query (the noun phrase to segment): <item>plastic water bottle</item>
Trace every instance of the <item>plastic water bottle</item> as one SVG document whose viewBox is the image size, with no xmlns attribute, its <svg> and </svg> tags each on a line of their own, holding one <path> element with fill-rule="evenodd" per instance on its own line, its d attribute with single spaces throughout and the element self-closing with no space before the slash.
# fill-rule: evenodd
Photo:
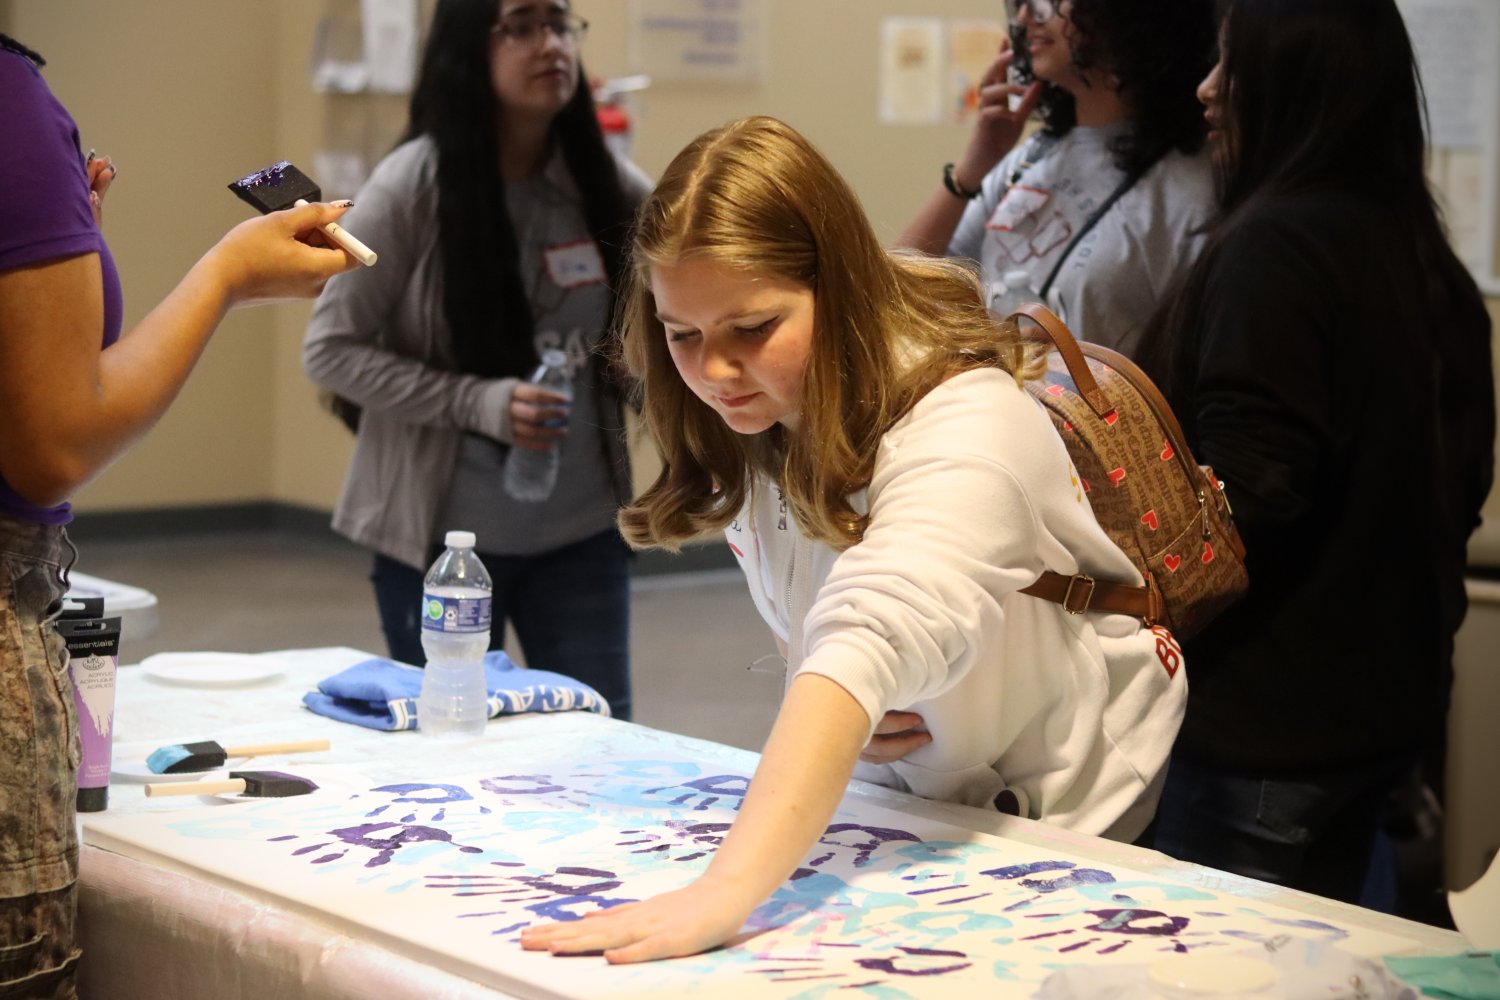
<svg viewBox="0 0 1500 1000">
<path fill-rule="evenodd" d="M 471 531 L 447 531 L 445 538 L 446 550 L 425 575 L 421 622 L 421 641 L 427 662 L 418 702 L 418 729 L 432 737 L 452 739 L 475 738 L 484 732 L 488 716 L 484 657 L 490 643 L 493 586 L 489 574 L 473 550 L 476 539 Z"/>
<path fill-rule="evenodd" d="M 512 447 L 506 459 L 503 480 L 505 491 L 518 500 L 533 502 L 545 500 L 551 495 L 556 482 L 560 460 L 560 448 L 555 444 L 549 450 L 543 451 Z M 563 351 L 553 349 L 542 352 L 541 364 L 531 378 L 532 383 L 565 397 L 571 402 L 573 395 L 572 380 L 568 373 L 567 356 Z"/>
</svg>

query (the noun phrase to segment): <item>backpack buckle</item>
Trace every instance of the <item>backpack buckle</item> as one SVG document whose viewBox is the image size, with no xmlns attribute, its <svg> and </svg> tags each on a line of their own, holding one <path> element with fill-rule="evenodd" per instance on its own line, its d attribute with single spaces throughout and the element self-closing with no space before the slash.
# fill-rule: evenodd
<svg viewBox="0 0 1500 1000">
<path fill-rule="evenodd" d="M 1071 576 L 1061 604 L 1069 614 L 1076 615 L 1084 614 L 1088 609 L 1096 588 L 1096 582 L 1094 578 L 1081 574 Z M 1079 602 L 1075 607 L 1074 600 L 1075 587 L 1081 582 L 1086 584 L 1087 588 L 1079 598 Z"/>
</svg>

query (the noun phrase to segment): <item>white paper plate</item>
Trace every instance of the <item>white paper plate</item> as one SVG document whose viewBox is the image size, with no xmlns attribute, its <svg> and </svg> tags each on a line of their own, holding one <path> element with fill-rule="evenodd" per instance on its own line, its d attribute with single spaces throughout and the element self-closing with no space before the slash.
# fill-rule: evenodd
<svg viewBox="0 0 1500 1000">
<path fill-rule="evenodd" d="M 182 686 L 212 688 L 230 688 L 251 686 L 281 676 L 287 667 L 284 663 L 273 658 L 248 654 L 209 652 L 158 653 L 141 661 L 141 667 L 146 675 L 161 683 Z"/>
</svg>

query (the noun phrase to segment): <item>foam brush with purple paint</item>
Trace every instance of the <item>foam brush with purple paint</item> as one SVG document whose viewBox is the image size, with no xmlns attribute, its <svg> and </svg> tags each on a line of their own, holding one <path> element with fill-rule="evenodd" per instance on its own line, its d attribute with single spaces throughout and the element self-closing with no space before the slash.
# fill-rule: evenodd
<svg viewBox="0 0 1500 1000">
<path fill-rule="evenodd" d="M 315 783 L 305 778 L 278 771 L 231 771 L 228 779 L 202 782 L 146 784 L 144 793 L 149 797 L 207 794 L 238 793 L 247 797 L 288 797 L 308 794 L 319 788 Z"/>
<path fill-rule="evenodd" d="M 239 179 L 228 185 L 229 189 L 263 214 L 320 201 L 322 197 L 320 188 L 312 179 L 288 161 L 283 160 Z M 366 266 L 371 266 L 377 261 L 377 254 L 334 222 L 318 227 L 322 232 Z"/>
</svg>

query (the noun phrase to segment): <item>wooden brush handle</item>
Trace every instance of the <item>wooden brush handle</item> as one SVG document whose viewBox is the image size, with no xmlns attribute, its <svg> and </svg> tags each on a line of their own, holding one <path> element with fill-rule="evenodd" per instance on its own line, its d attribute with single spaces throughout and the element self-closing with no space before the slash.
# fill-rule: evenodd
<svg viewBox="0 0 1500 1000">
<path fill-rule="evenodd" d="M 224 779 L 215 781 L 195 782 L 177 782 L 149 783 L 145 785 L 145 793 L 147 797 L 157 797 L 223 793 L 228 792 L 244 792 L 247 783 L 242 779 Z"/>
<path fill-rule="evenodd" d="M 303 751 L 315 751 L 328 750 L 331 742 L 325 738 L 308 740 L 256 745 L 248 745 L 224 748 L 225 754 L 230 757 L 250 756 Z"/>
</svg>

